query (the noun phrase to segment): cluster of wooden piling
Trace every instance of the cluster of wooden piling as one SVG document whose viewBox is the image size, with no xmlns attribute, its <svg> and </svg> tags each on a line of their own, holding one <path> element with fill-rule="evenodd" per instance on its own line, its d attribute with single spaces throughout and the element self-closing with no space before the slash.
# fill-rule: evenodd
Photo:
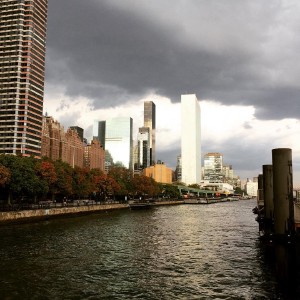
<svg viewBox="0 0 300 300">
<path fill-rule="evenodd" d="M 258 176 L 257 206 L 253 211 L 258 214 L 256 219 L 259 224 L 259 230 L 265 236 L 271 236 L 272 238 L 285 239 L 293 236 L 298 233 L 299 225 L 298 220 L 295 220 L 295 211 L 297 216 L 300 209 L 297 197 L 294 197 L 293 188 L 292 154 L 292 149 L 287 148 L 272 149 L 272 165 L 263 165 L 262 168 L 263 173 Z"/>
</svg>

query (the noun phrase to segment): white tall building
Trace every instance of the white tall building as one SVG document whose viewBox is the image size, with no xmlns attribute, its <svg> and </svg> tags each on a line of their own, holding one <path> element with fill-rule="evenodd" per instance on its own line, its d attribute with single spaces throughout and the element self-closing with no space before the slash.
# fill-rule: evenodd
<svg viewBox="0 0 300 300">
<path fill-rule="evenodd" d="M 188 95 L 181 95 L 181 161 L 182 159 L 181 181 L 187 184 L 192 184 L 196 183 L 199 184 L 201 179 L 201 139 L 200 106 L 198 102 L 197 98 L 195 94 L 190 94 Z"/>
</svg>

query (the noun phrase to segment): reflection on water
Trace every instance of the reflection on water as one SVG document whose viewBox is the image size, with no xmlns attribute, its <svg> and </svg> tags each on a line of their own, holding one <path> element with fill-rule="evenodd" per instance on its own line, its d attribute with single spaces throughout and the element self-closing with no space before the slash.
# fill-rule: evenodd
<svg viewBox="0 0 300 300">
<path fill-rule="evenodd" d="M 267 270 L 274 274 L 276 281 L 275 288 L 276 286 L 276 295 L 275 299 L 300 299 L 300 246 L 299 241 L 295 241 L 295 242 L 291 244 L 281 243 L 276 243 L 272 244 L 268 243 L 260 243 L 260 247 L 262 252 L 263 266 L 264 270 Z"/>
<path fill-rule="evenodd" d="M 188 205 L 160 207 L 145 211 L 113 211 L 108 213 L 29 224 L 0 227 L 1 244 L 0 249 L 1 262 L 0 277 L 0 287 L 1 299 L 295 299 L 299 290 L 294 284 L 299 282 L 299 273 L 292 263 L 275 265 L 275 255 L 283 262 L 290 261 L 292 256 L 283 249 L 275 250 L 259 242 L 258 226 L 252 213 L 255 202 L 251 200 L 211 205 Z M 285 274 L 286 282 L 290 283 L 290 274 L 295 281 L 286 288 L 278 274 Z"/>
</svg>

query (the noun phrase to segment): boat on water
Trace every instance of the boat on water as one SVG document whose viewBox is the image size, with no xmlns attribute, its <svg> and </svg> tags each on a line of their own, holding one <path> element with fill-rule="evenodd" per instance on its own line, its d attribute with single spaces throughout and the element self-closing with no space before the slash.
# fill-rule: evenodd
<svg viewBox="0 0 300 300">
<path fill-rule="evenodd" d="M 206 198 L 198 198 L 196 199 L 186 199 L 184 200 L 184 204 L 208 204 L 208 199 Z"/>
<path fill-rule="evenodd" d="M 148 201 L 139 200 L 135 200 L 133 201 L 129 201 L 129 203 L 128 204 L 130 209 L 133 210 L 149 209 L 153 207 L 153 203 L 152 203 Z"/>
</svg>

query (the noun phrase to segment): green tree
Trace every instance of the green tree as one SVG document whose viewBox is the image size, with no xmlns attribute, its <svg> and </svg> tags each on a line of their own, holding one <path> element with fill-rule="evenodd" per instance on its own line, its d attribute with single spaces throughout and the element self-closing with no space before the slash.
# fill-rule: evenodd
<svg viewBox="0 0 300 300">
<path fill-rule="evenodd" d="M 177 187 L 177 186 L 170 184 L 167 184 L 163 185 L 162 193 L 163 197 L 171 198 L 174 199 L 178 199 L 180 197 L 180 193 Z"/>
<path fill-rule="evenodd" d="M 37 196 L 43 194 L 47 192 L 47 185 L 42 181 L 38 177 L 35 168 L 37 161 L 38 160 L 32 157 L 27 157 L 8 155 L 0 155 L 0 163 L 11 171 L 11 175 L 8 190 L 8 197 L 7 201 L 9 205 L 13 201 L 13 197 L 18 198 L 23 198 L 24 196 L 28 196 L 36 200 Z"/>
<path fill-rule="evenodd" d="M 195 183 L 193 184 L 188 185 L 188 187 L 199 189 L 200 189 L 200 185 Z"/>
<path fill-rule="evenodd" d="M 176 181 L 171 184 L 175 185 L 186 186 L 186 184 L 180 181 Z"/>
<path fill-rule="evenodd" d="M 159 184 L 152 178 L 142 175 L 136 175 L 132 180 L 133 186 L 135 193 L 135 195 L 140 196 L 144 198 L 149 197 L 155 197 L 159 195 L 160 191 L 160 184 Z"/>
<path fill-rule="evenodd" d="M 87 197 L 92 193 L 93 189 L 92 190 L 91 176 L 88 169 L 76 167 L 73 170 L 73 188 L 74 198 L 78 198 L 80 199 L 86 197 Z"/>
<path fill-rule="evenodd" d="M 234 193 L 235 194 L 239 194 L 241 195 L 244 194 L 242 193 L 247 194 L 245 190 L 241 189 L 240 187 L 236 187 Z"/>
<path fill-rule="evenodd" d="M 133 189 L 132 182 L 132 172 L 127 169 L 127 168 L 120 166 L 113 166 L 115 167 L 111 167 L 108 173 L 109 177 L 114 179 L 117 184 L 115 187 L 117 188 L 114 192 L 116 196 L 122 197 L 126 196 L 131 193 L 132 193 Z"/>
<path fill-rule="evenodd" d="M 53 187 L 53 193 L 58 196 L 63 197 L 70 197 L 73 193 L 73 180 L 72 175 L 73 171 L 72 167 L 68 164 L 60 160 L 58 160 L 54 162 L 55 171 L 57 175 L 57 179 Z"/>
</svg>

